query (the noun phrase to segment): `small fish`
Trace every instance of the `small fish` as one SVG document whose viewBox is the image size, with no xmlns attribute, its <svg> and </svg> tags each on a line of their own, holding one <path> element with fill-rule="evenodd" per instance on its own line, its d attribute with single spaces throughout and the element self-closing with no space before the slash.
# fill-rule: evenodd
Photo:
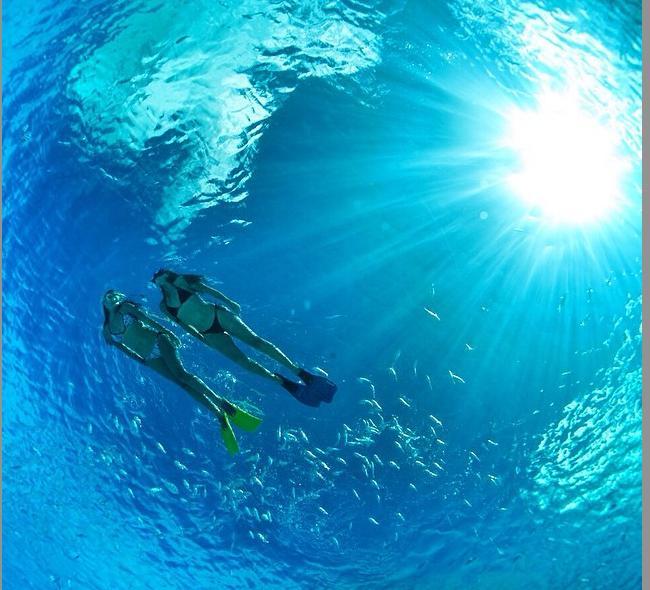
<svg viewBox="0 0 650 590">
<path fill-rule="evenodd" d="M 465 380 L 461 377 L 460 376 L 455 374 L 450 370 L 448 370 L 448 372 L 451 378 L 453 384 L 454 383 L 459 382 L 465 384 Z"/>
<path fill-rule="evenodd" d="M 160 451 L 164 454 L 167 454 L 167 452 L 165 448 L 162 444 L 163 443 L 157 442 L 156 445 Z"/>
<path fill-rule="evenodd" d="M 352 491 L 357 500 L 361 501 L 360 500 L 360 497 L 357 491 L 355 490 L 357 489 L 352 489 Z"/>
<path fill-rule="evenodd" d="M 498 443 L 495 442 L 490 439 L 487 439 L 487 442 L 492 445 L 494 446 L 498 446 Z"/>
<path fill-rule="evenodd" d="M 429 415 L 429 418 L 440 427 L 443 426 L 443 423 L 437 418 L 433 415 Z"/>
<path fill-rule="evenodd" d="M 464 503 L 469 507 L 470 507 L 471 509 L 472 505 L 467 499 L 463 499 Z"/>
<path fill-rule="evenodd" d="M 440 470 L 442 471 L 445 469 L 437 462 L 433 462 L 433 465 Z"/>
<path fill-rule="evenodd" d="M 417 492 L 417 488 L 416 487 L 413 483 L 409 483 L 409 487 L 413 490 Z"/>
<path fill-rule="evenodd" d="M 427 375 L 426 374 L 425 379 L 430 390 L 432 390 L 432 383 L 429 375 Z"/>
<path fill-rule="evenodd" d="M 405 522 L 405 519 L 403 515 L 399 512 L 397 512 L 396 515 L 402 522 Z"/>
<path fill-rule="evenodd" d="M 383 464 L 381 460 L 378 456 L 377 454 L 373 454 L 373 460 L 378 464 L 381 466 L 383 466 Z"/>
<path fill-rule="evenodd" d="M 397 375 L 396 371 L 394 367 L 390 367 L 389 366 L 388 371 L 393 377 L 397 382 Z"/>
<path fill-rule="evenodd" d="M 394 461 L 390 460 L 392 461 L 389 461 L 389 465 L 395 469 L 398 470 L 400 470 L 400 468 L 398 464 Z"/>
<path fill-rule="evenodd" d="M 468 342 L 467 344 L 466 342 L 465 347 L 467 351 L 471 351 L 475 350 L 475 347 L 471 346 Z"/>
<path fill-rule="evenodd" d="M 437 437 L 436 442 L 441 445 L 446 445 L 446 444 L 442 439 L 438 438 Z"/>
<path fill-rule="evenodd" d="M 252 482 L 262 488 L 264 487 L 261 481 L 258 477 L 254 476 L 252 479 Z"/>
<path fill-rule="evenodd" d="M 263 534 L 258 532 L 257 535 L 258 539 L 262 542 L 266 544 L 268 544 L 269 541 L 268 540 Z"/>
<path fill-rule="evenodd" d="M 188 469 L 186 466 L 179 461 L 175 459 L 174 464 L 179 470 L 183 471 L 187 471 Z"/>
<path fill-rule="evenodd" d="M 372 382 L 368 378 L 364 377 L 359 377 L 358 380 L 359 382 L 367 384 L 369 386 L 372 393 L 373 397 L 375 396 L 375 387 Z"/>
<path fill-rule="evenodd" d="M 413 364 L 413 373 L 416 378 L 417 376 L 417 374 L 418 360 L 416 359 Z"/>
<path fill-rule="evenodd" d="M 480 462 L 480 460 L 478 456 L 473 451 L 469 451 L 469 453 L 475 460 Z"/>
<path fill-rule="evenodd" d="M 377 480 L 371 479 L 371 485 L 377 489 L 378 491 L 379 489 L 379 484 L 375 481 Z"/>
<path fill-rule="evenodd" d="M 408 408 L 412 407 L 411 406 L 403 397 L 399 397 L 399 401 L 405 406 Z"/>
<path fill-rule="evenodd" d="M 417 460 L 416 459 L 415 464 L 424 468 L 425 467 L 427 466 L 422 462 L 423 461 Z"/>
<path fill-rule="evenodd" d="M 310 458 L 314 460 L 318 460 L 318 458 L 315 454 L 308 450 L 305 450 L 305 454 Z"/>
<path fill-rule="evenodd" d="M 424 310 L 432 317 L 439 321 L 440 321 L 440 319 L 439 315 L 435 312 L 425 307 Z"/>
<path fill-rule="evenodd" d="M 318 509 L 323 515 L 328 516 L 329 516 L 329 513 L 321 506 L 319 506 Z"/>
<path fill-rule="evenodd" d="M 435 473 L 427 469 L 425 469 L 425 471 L 429 476 L 434 477 L 438 477 L 438 474 Z"/>
<path fill-rule="evenodd" d="M 368 518 L 369 522 L 377 526 L 379 525 L 379 523 L 375 518 L 371 517 Z"/>
<path fill-rule="evenodd" d="M 320 472 L 316 471 L 315 473 L 317 477 L 323 481 L 326 481 L 326 479 Z"/>
<path fill-rule="evenodd" d="M 333 537 L 333 541 L 337 548 L 338 549 L 340 550 L 340 545 L 338 539 L 335 537 Z"/>
<path fill-rule="evenodd" d="M 336 460 L 340 463 L 344 465 L 347 465 L 347 462 L 341 457 L 336 457 Z"/>
</svg>

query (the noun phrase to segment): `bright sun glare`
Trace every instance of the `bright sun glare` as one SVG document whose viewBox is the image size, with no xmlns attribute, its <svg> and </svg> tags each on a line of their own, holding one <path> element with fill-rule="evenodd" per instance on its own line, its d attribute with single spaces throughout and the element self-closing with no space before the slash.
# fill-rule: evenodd
<svg viewBox="0 0 650 590">
<path fill-rule="evenodd" d="M 509 184 L 518 196 L 553 222 L 576 224 L 592 222 L 612 213 L 617 208 L 620 198 L 620 180 L 627 163 L 615 153 L 618 142 L 615 131 L 604 125 L 580 107 L 578 96 L 571 94 L 546 93 L 539 97 L 537 111 L 514 110 L 509 117 L 510 128 L 507 143 L 520 157 L 520 168 L 508 178 Z"/>
</svg>

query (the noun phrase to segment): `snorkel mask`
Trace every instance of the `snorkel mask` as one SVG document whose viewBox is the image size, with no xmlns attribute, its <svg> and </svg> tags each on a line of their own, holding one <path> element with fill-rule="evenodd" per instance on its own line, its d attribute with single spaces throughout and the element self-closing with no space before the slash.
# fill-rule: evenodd
<svg viewBox="0 0 650 590">
<path fill-rule="evenodd" d="M 105 293 L 103 298 L 102 303 L 105 309 L 109 311 L 113 311 L 118 305 L 126 300 L 126 296 L 116 290 L 110 289 Z"/>
</svg>

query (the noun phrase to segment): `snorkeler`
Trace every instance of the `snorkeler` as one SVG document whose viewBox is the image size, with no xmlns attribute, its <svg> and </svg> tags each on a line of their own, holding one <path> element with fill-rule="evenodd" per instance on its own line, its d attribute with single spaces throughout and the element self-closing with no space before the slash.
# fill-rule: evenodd
<svg viewBox="0 0 650 590">
<path fill-rule="evenodd" d="M 222 438 L 229 453 L 234 454 L 238 451 L 238 445 L 231 427 L 231 423 L 248 432 L 255 431 L 262 421 L 217 395 L 200 379 L 186 370 L 179 357 L 177 348 L 181 344 L 175 334 L 156 321 L 139 305 L 127 299 L 125 295 L 114 290 L 110 290 L 105 293 L 103 300 L 104 317 L 103 334 L 106 342 L 180 386 L 218 418 L 220 426 Z"/>
<path fill-rule="evenodd" d="M 324 377 L 310 373 L 293 362 L 273 344 L 254 333 L 242 320 L 239 316 L 241 310 L 239 305 L 205 282 L 201 275 L 181 274 L 162 269 L 153 274 L 152 282 L 161 289 L 163 296 L 161 308 L 168 316 L 195 337 L 249 371 L 279 384 L 297 400 L 309 406 L 316 407 L 323 401 L 330 403 L 336 391 L 336 385 Z M 234 342 L 233 337 L 238 339 L 286 367 L 303 381 L 304 385 L 293 381 L 276 372 L 270 371 L 246 355 Z M 200 295 L 209 295 L 220 301 L 224 305 L 206 302 Z"/>
</svg>

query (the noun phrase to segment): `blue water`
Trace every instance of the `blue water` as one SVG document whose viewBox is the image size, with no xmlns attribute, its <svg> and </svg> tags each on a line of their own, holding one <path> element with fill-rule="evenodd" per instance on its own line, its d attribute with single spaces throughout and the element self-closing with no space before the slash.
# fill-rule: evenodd
<svg viewBox="0 0 650 590">
<path fill-rule="evenodd" d="M 492 589 L 639 588 L 641 575 L 641 187 L 641 2 L 469 0 L 395 2 L 336 0 L 327 3 L 261 0 L 167 3 L 150 1 L 80 2 L 9 2 L 3 8 L 3 587 L 10 589 L 310 588 Z M 244 320 L 302 364 L 323 368 L 340 387 L 333 404 L 315 410 L 298 404 L 282 390 L 244 372 L 185 334 L 181 354 L 188 367 L 229 399 L 256 409 L 265 419 L 257 434 L 237 433 L 242 452 L 232 460 L 222 447 L 216 423 L 181 390 L 103 344 L 100 296 L 112 286 L 157 311 L 159 295 L 147 280 L 162 265 L 207 276 L 242 305 Z M 505 179 L 521 162 L 503 140 L 512 109 L 535 110 L 545 87 L 560 92 L 570 85 L 590 118 L 614 131 L 612 147 L 625 166 L 617 208 L 590 224 L 556 223 L 515 194 Z"/>
</svg>

